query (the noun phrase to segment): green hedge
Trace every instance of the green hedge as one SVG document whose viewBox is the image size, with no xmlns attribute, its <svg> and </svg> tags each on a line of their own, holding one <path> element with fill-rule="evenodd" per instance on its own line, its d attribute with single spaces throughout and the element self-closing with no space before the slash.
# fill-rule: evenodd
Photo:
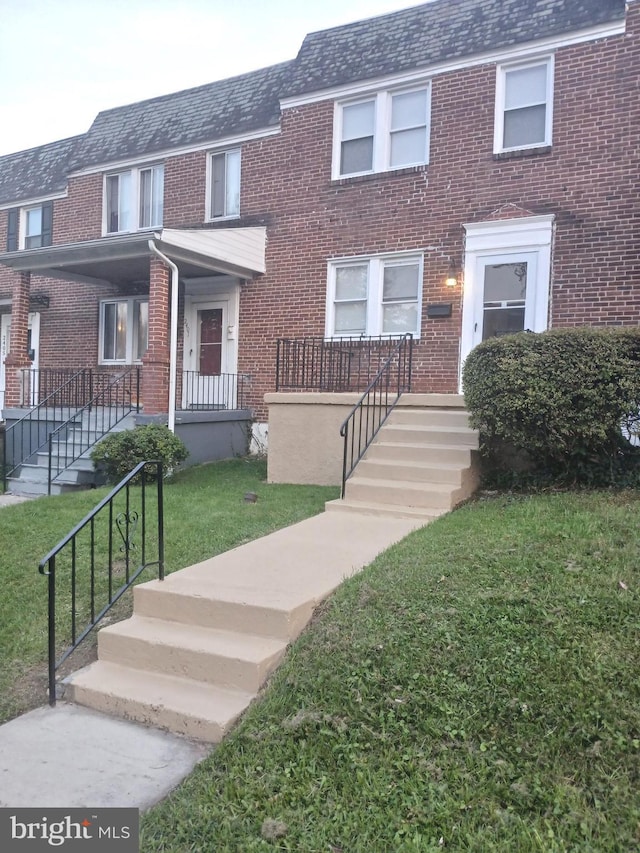
<svg viewBox="0 0 640 853">
<path fill-rule="evenodd" d="M 110 434 L 98 443 L 91 453 L 94 466 L 105 473 L 109 482 L 117 483 L 139 463 L 146 460 L 163 462 L 165 471 L 170 470 L 187 458 L 188 452 L 183 442 L 164 425 L 152 424 Z"/>
<path fill-rule="evenodd" d="M 465 362 L 463 377 L 465 400 L 471 416 L 471 424 L 481 432 L 481 447 L 491 472 L 511 474 L 513 480 L 523 479 L 523 472 L 556 480 L 579 482 L 620 482 L 635 468 L 638 452 L 623 435 L 623 430 L 637 431 L 640 408 L 640 330 L 636 328 L 580 328 L 553 330 L 539 334 L 522 333 L 487 340 L 473 350 Z"/>
</svg>

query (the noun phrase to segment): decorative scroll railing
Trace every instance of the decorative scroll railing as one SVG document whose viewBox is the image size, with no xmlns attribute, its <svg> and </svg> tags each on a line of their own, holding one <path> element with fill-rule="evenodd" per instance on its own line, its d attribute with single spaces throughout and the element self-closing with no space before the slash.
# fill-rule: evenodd
<svg viewBox="0 0 640 853">
<path fill-rule="evenodd" d="M 48 578 L 48 670 L 49 704 L 53 706 L 56 701 L 56 673 L 62 665 L 145 570 L 156 565 L 160 581 L 164 578 L 163 468 L 161 461 L 141 462 L 68 534 L 40 561 L 39 572 Z M 155 489 L 155 496 L 149 496 L 150 489 Z"/>
</svg>

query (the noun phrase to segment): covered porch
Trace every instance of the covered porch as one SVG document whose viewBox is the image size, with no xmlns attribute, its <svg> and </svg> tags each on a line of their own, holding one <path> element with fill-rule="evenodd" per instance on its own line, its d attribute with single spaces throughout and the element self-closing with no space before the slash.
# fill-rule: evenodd
<svg viewBox="0 0 640 853">
<path fill-rule="evenodd" d="M 170 427 L 175 424 L 176 413 L 221 412 L 245 407 L 246 383 L 237 371 L 239 293 L 243 282 L 265 272 L 265 228 L 200 229 L 196 230 L 167 229 L 2 254 L 0 262 L 14 271 L 11 301 L 2 314 L 2 361 L 4 384 L 3 410 L 36 406 L 63 384 L 76 405 L 84 405 L 97 384 L 111 382 L 118 374 L 135 367 L 140 367 L 139 404 L 143 416 L 166 416 Z M 70 294 L 78 283 L 95 286 L 95 333 L 88 349 L 96 355 L 90 360 L 64 367 L 57 363 L 51 341 L 56 332 L 47 321 L 49 298 L 47 283 L 68 284 Z M 65 320 L 73 326 L 73 308 Z"/>
</svg>

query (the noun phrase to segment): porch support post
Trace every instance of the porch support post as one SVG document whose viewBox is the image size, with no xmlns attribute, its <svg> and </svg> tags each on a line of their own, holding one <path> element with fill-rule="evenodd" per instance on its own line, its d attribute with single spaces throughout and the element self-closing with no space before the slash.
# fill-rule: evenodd
<svg viewBox="0 0 640 853">
<path fill-rule="evenodd" d="M 142 398 L 144 414 L 168 414 L 169 362 L 170 358 L 169 341 L 169 309 L 170 271 L 157 257 L 153 256 L 150 259 L 150 276 L 148 334 L 148 348 L 142 359 L 143 366 L 142 375 Z"/>
<path fill-rule="evenodd" d="M 29 396 L 29 376 L 24 371 L 32 365 L 27 351 L 28 336 L 28 322 L 31 272 L 13 273 L 11 315 L 11 324 L 9 346 L 9 351 L 5 359 L 5 407 L 9 408 L 28 404 Z"/>
</svg>

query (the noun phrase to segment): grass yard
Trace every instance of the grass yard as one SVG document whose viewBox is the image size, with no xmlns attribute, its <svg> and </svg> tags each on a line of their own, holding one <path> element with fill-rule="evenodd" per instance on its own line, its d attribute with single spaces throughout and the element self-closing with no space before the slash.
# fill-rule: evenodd
<svg viewBox="0 0 640 853">
<path fill-rule="evenodd" d="M 39 560 L 88 513 L 110 489 L 105 488 L 61 496 L 47 497 L 0 509 L 0 581 L 2 592 L 0 599 L 0 723 L 47 701 L 46 682 L 47 630 L 47 582 L 37 571 Z M 167 572 L 190 565 L 322 511 L 325 501 L 337 496 L 338 488 L 307 486 L 270 485 L 265 482 L 266 462 L 256 459 L 243 459 L 189 468 L 177 474 L 165 484 L 165 559 Z M 71 669 L 81 666 L 92 653 L 95 634 L 70 658 Z M 247 491 L 258 495 L 255 503 L 244 502 Z M 140 576 L 142 581 L 154 578 L 154 569 Z"/>
<path fill-rule="evenodd" d="M 287 660 L 229 738 L 170 797 L 143 817 L 142 851 L 226 853 L 285 850 L 300 853 L 403 853 L 445 850 L 510 853 L 534 851 L 598 853 L 640 851 L 640 494 L 593 492 L 493 498 L 472 503 L 409 536 L 336 592 L 292 649 Z"/>
</svg>

